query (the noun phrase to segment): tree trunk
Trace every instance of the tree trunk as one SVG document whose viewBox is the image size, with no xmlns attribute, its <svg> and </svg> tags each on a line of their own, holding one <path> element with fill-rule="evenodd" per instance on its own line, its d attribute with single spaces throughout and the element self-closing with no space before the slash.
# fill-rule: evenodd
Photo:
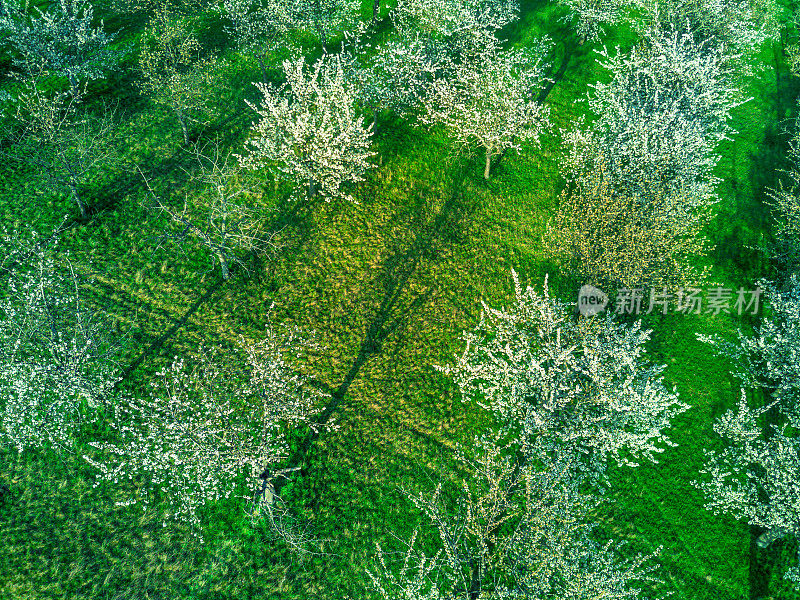
<svg viewBox="0 0 800 600">
<path fill-rule="evenodd" d="M 223 279 L 227 281 L 230 277 L 229 267 L 227 261 L 224 256 L 219 252 L 217 255 L 220 266 L 222 273 Z"/>
<path fill-rule="evenodd" d="M 73 98 L 77 98 L 79 94 L 78 83 L 73 74 L 68 72 L 68 82 L 69 80 L 71 94 Z"/>
<path fill-rule="evenodd" d="M 779 527 L 775 527 L 760 535 L 756 540 L 756 544 L 759 548 L 764 549 L 768 548 L 772 543 L 785 536 L 791 532 L 787 529 Z"/>
<path fill-rule="evenodd" d="M 68 184 L 71 196 L 77 205 L 80 211 L 82 219 L 85 219 L 87 215 L 86 207 L 82 200 L 79 190 L 79 175 L 72 164 L 63 153 L 61 148 L 57 147 L 57 157 L 61 167 L 68 174 Z"/>
<path fill-rule="evenodd" d="M 190 142 L 189 135 L 188 127 L 186 121 L 184 113 L 180 110 L 176 110 L 176 114 L 180 125 L 183 137 L 184 145 L 188 146 Z"/>
<path fill-rule="evenodd" d="M 485 160 L 484 177 L 487 181 L 489 179 L 491 163 L 491 154 L 489 149 L 487 149 L 486 151 Z"/>
<path fill-rule="evenodd" d="M 373 5 L 373 15 L 372 17 L 373 21 L 377 20 L 379 15 L 380 9 L 380 0 L 374 0 Z"/>
<path fill-rule="evenodd" d="M 759 532 L 756 526 L 751 525 L 748 527 L 750 535 L 748 570 L 749 595 L 748 596 L 749 600 L 759 600 L 765 596 L 768 588 L 769 577 L 769 573 L 759 555 L 759 548 L 756 540 L 759 536 Z"/>
<path fill-rule="evenodd" d="M 308 183 L 307 192 L 307 198 L 310 199 L 314 197 L 316 193 L 316 186 L 314 181 L 310 180 Z"/>
<path fill-rule="evenodd" d="M 324 28 L 322 28 L 318 26 L 318 31 L 320 38 L 323 52 L 326 52 L 327 38 Z"/>
<path fill-rule="evenodd" d="M 262 82 L 266 84 L 267 82 L 267 70 L 264 61 L 264 56 L 260 54 L 256 56 L 261 70 L 262 76 Z"/>
<path fill-rule="evenodd" d="M 87 214 L 85 205 L 81 199 L 77 184 L 74 180 L 70 179 L 69 188 L 70 186 L 71 195 L 79 208 L 81 214 L 81 218 L 84 219 L 86 218 Z"/>
</svg>

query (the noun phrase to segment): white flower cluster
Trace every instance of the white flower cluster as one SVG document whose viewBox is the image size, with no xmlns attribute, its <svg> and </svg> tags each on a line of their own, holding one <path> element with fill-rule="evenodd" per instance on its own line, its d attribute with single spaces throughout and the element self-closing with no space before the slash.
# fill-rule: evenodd
<svg viewBox="0 0 800 600">
<path fill-rule="evenodd" d="M 404 0 L 391 12 L 396 34 L 377 49 L 370 65 L 372 77 L 366 78 L 366 103 L 374 107 L 391 108 L 407 114 L 419 107 L 423 108 L 418 121 L 426 125 L 443 124 L 461 148 L 477 145 L 486 151 L 486 168 L 484 174 L 488 178 L 491 158 L 510 148 L 519 149 L 521 141 L 538 141 L 539 136 L 548 126 L 547 112 L 536 99 L 546 80 L 544 58 L 551 44 L 546 40 L 538 40 L 525 49 L 503 50 L 495 32 L 519 17 L 518 2 L 506 0 Z"/>
<path fill-rule="evenodd" d="M 463 464 L 469 476 L 461 480 L 455 502 L 449 502 L 440 483 L 431 496 L 406 494 L 423 516 L 436 552 L 431 556 L 415 546 L 420 534 L 419 527 L 411 537 L 397 573 L 387 559 L 392 555 L 377 545 L 377 569 L 368 572 L 372 586 L 383 600 L 443 600 L 447 598 L 495 598 L 509 600 L 548 600 L 552 598 L 626 600 L 644 598 L 636 583 L 658 582 L 651 574 L 657 566 L 648 563 L 657 553 L 622 559 L 618 551 L 622 544 L 598 543 L 592 537 L 591 511 L 597 507 L 600 498 L 580 491 L 585 479 L 576 455 L 567 451 L 547 463 L 547 468 L 538 470 L 529 462 L 521 464 L 511 459 L 505 449 L 485 440 L 478 440 L 478 458 Z"/>
<path fill-rule="evenodd" d="M 360 19 L 361 5 L 360 0 L 295 0 L 300 28 L 314 31 L 320 39 L 324 48 L 329 38 L 336 32 L 354 27 Z"/>
<path fill-rule="evenodd" d="M 483 39 L 519 18 L 519 0 L 400 0 L 390 14 L 394 26 L 402 37 L 412 36 L 418 32 L 430 37 L 458 39 L 471 38 L 473 42 L 480 46 Z"/>
<path fill-rule="evenodd" d="M 742 74 L 751 74 L 753 67 L 752 61 L 739 60 L 741 56 L 753 53 L 766 41 L 778 38 L 781 27 L 779 21 L 780 10 L 775 0 L 639 0 L 643 5 L 650 21 L 681 29 L 687 28 L 693 32 L 697 39 L 704 39 L 728 52 L 727 58 L 735 63 Z"/>
<path fill-rule="evenodd" d="M 287 82 L 282 85 L 255 84 L 264 96 L 259 107 L 247 102 L 262 118 L 253 128 L 253 136 L 248 140 L 249 154 L 239 157 L 243 168 L 254 169 L 269 166 L 277 176 L 287 179 L 305 187 L 310 197 L 318 193 L 327 201 L 336 198 L 353 199 L 342 188 L 344 184 L 362 181 L 364 172 L 373 166 L 368 160 L 374 153 L 370 151 L 372 130 L 364 126 L 364 116 L 356 116 L 355 103 L 357 92 L 354 86 L 346 80 L 341 60 L 337 56 L 324 55 L 308 69 L 304 57 L 282 63 Z"/>
<path fill-rule="evenodd" d="M 424 111 L 420 118 L 421 122 L 428 125 L 443 124 L 457 143 L 465 148 L 476 144 L 486 150 L 486 169 L 484 174 L 488 178 L 491 157 L 495 156 L 510 148 L 519 149 L 521 141 L 532 141 L 538 144 L 540 134 L 549 127 L 548 110 L 538 101 L 537 96 L 545 81 L 545 57 L 550 44 L 542 40 L 532 47 L 503 51 L 495 47 L 490 47 L 476 59 L 456 64 L 442 77 L 435 77 L 422 99 Z"/>
<path fill-rule="evenodd" d="M 556 0 L 561 4 L 567 7 L 570 12 L 563 20 L 573 22 L 577 33 L 582 41 L 591 40 L 599 40 L 604 26 L 621 24 L 627 20 L 632 10 L 642 7 L 642 0 Z"/>
<path fill-rule="evenodd" d="M 82 420 L 90 417 L 119 378 L 119 371 L 112 358 L 113 346 L 106 337 L 104 323 L 95 316 L 85 303 L 79 279 L 67 257 L 58 257 L 52 246 L 32 232 L 24 241 L 3 231 L 0 247 L 6 259 L 2 266 L 8 279 L 4 297 L 0 302 L 0 439 L 14 445 L 18 451 L 43 446 L 71 449 Z"/>
<path fill-rule="evenodd" d="M 800 479 L 800 437 L 796 434 L 800 427 L 800 277 L 794 275 L 786 291 L 780 291 L 765 282 L 760 283 L 767 290 L 772 310 L 772 316 L 764 319 L 755 336 L 749 337 L 739 333 L 739 344 L 727 344 L 706 336 L 697 336 L 702 340 L 715 345 L 736 364 L 735 373 L 746 385 L 771 391 L 772 403 L 756 409 L 748 405 L 747 394 L 743 388 L 738 406 L 718 419 L 713 429 L 729 443 L 723 451 L 706 451 L 707 462 L 701 473 L 707 475 L 694 484 L 704 491 L 708 499 L 707 507 L 716 513 L 728 512 L 753 524 L 772 530 L 780 529 L 797 535 L 800 530 L 800 489 L 797 484 Z M 774 406 L 776 415 L 766 429 L 760 423 L 762 416 Z M 795 567 L 787 576 L 796 581 L 800 573 Z"/>
<path fill-rule="evenodd" d="M 600 53 L 600 64 L 612 74 L 611 82 L 594 84 L 595 93 L 589 100 L 590 109 L 597 117 L 586 131 L 575 130 L 563 133 L 570 150 L 563 167 L 567 177 L 573 180 L 595 171 L 601 163 L 610 174 L 612 182 L 626 191 L 645 198 L 658 188 L 685 197 L 686 211 L 713 200 L 716 180 L 711 173 L 720 158 L 715 148 L 731 131 L 727 123 L 732 109 L 742 103 L 736 90 L 727 83 L 729 73 L 722 50 L 684 31 L 649 29 L 642 43 L 626 55 L 619 52 L 612 56 L 605 47 Z"/>
<path fill-rule="evenodd" d="M 81 81 L 99 79 L 118 62 L 118 56 L 109 44 L 115 37 L 104 32 L 102 20 L 99 27 L 94 27 L 93 8 L 88 0 L 58 0 L 51 3 L 47 12 L 43 12 L 37 7 L 31 8 L 29 0 L 0 0 L 0 30 L 6 30 L 12 45 L 22 56 L 16 62 L 30 73 L 37 73 L 42 69 L 67 77 L 74 92 Z"/>
<path fill-rule="evenodd" d="M 340 31 L 352 28 L 358 24 L 362 4 L 357 0 L 223 0 L 221 8 L 230 21 L 228 29 L 241 49 L 262 58 L 268 53 L 292 46 L 287 34 L 295 31 L 306 30 L 313 31 L 320 39 L 324 47 L 332 35 Z"/>
<path fill-rule="evenodd" d="M 230 21 L 230 26 L 226 29 L 234 38 L 240 49 L 261 56 L 283 47 L 287 33 L 296 28 L 295 3 L 284 0 L 223 0 L 221 8 Z"/>
<path fill-rule="evenodd" d="M 493 309 L 485 305 L 480 324 L 475 330 L 464 334 L 466 348 L 455 365 L 438 369 L 453 376 L 464 400 L 473 399 L 497 415 L 504 427 L 515 434 L 520 445 L 529 452 L 542 448 L 571 447 L 587 452 L 600 468 L 609 455 L 619 464 L 636 465 L 631 459 L 643 457 L 655 462 L 654 454 L 664 451 L 656 444 L 675 445 L 663 434 L 674 416 L 686 410 L 689 406 L 678 401 L 677 393 L 664 387 L 661 374 L 665 367 L 650 365 L 643 358 L 644 346 L 650 332 L 641 330 L 640 322 L 630 325 L 616 323 L 608 316 L 575 320 L 572 308 L 549 296 L 546 279 L 542 296 L 530 287 L 523 289 L 516 274 L 512 270 L 517 302 L 510 310 Z"/>
<path fill-rule="evenodd" d="M 149 398 L 120 400 L 112 427 L 117 430 L 118 441 L 91 443 L 103 457 L 83 457 L 100 471 L 96 480 L 116 483 L 124 479 L 142 481 L 141 498 L 132 498 L 124 504 L 152 502 L 157 491 L 167 497 L 171 507 L 168 516 L 194 526 L 198 524 L 198 509 L 207 503 L 232 496 L 244 475 L 249 498 L 259 489 L 260 475 L 287 451 L 284 435 L 287 427 L 310 419 L 323 395 L 306 385 L 306 379 L 293 371 L 287 363 L 287 356 L 315 346 L 294 328 L 279 332 L 268 324 L 264 339 L 255 343 L 239 342 L 244 362 L 235 355 L 202 351 L 191 366 L 179 358 L 160 371 L 152 384 Z"/>
<path fill-rule="evenodd" d="M 418 106 L 426 88 L 430 82 L 448 63 L 447 48 L 438 41 L 418 32 L 399 38 L 391 38 L 373 50 L 372 45 L 364 41 L 366 29 L 362 27 L 348 38 L 339 55 L 346 77 L 356 92 L 358 105 L 363 109 L 371 110 L 374 116 L 382 110 L 392 110 L 403 115 L 410 115 Z"/>
</svg>

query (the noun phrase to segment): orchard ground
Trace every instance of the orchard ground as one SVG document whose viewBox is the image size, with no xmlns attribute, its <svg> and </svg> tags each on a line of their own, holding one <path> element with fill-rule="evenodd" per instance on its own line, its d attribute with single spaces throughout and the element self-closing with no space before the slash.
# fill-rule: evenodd
<svg viewBox="0 0 800 600">
<path fill-rule="evenodd" d="M 553 4 L 538 1 L 522 3 L 522 18 L 503 33 L 516 45 L 546 33 L 556 41 L 555 70 L 569 53 L 569 65 L 546 99 L 556 128 L 541 144 L 503 157 L 487 183 L 482 177 L 482 156 L 453 157 L 446 137 L 389 116 L 379 120 L 374 148 L 381 163 L 354 192 L 357 204 L 341 202 L 296 206 L 286 200 L 289 190 L 264 180 L 284 245 L 272 259 L 258 259 L 225 283 L 202 251 L 154 250 L 154 237 L 164 223 L 150 210 L 138 164 L 157 192 L 177 203 L 194 190 L 183 170 L 191 161 L 173 117 L 157 110 L 135 92 L 133 53 L 124 61 L 122 74 L 94 85 L 92 98 L 120 101 L 124 163 L 88 187 L 97 209 L 87 222 L 74 222 L 64 235 L 64 247 L 90 267 L 91 291 L 98 308 L 118 318 L 118 331 L 128 336 L 121 364 L 128 365 L 186 314 L 185 323 L 128 374 L 122 389 L 136 394 L 173 355 L 191 352 L 199 343 L 230 345 L 241 335 L 256 340 L 273 301 L 273 321 L 293 323 L 316 333 L 323 348 L 304 369 L 328 390 L 338 388 L 365 347 L 370 351 L 334 417 L 340 429 L 322 436 L 311 451 L 302 476 L 283 490 L 323 543 L 324 554 L 299 558 L 272 537 L 266 526 L 251 526 L 238 499 L 206 508 L 203 544 L 176 523 L 163 527 L 158 509 L 113 506 L 133 489 L 93 488 L 93 471 L 79 456 L 1 450 L 0 481 L 12 489 L 0 498 L 0 596 L 11 599 L 250 598 L 268 599 L 363 598 L 377 540 L 385 549 L 400 548 L 390 532 L 405 537 L 420 519 L 398 489 L 430 490 L 453 463 L 452 450 L 491 423 L 478 406 L 460 401 L 453 384 L 433 367 L 450 362 L 461 347 L 459 333 L 478 322 L 481 298 L 491 305 L 507 305 L 513 296 L 510 268 L 539 289 L 547 273 L 552 292 L 573 302 L 582 282 L 568 280 L 541 250 L 541 237 L 561 190 L 559 128 L 574 127 L 591 84 L 604 76 L 588 43 L 580 47 Z M 705 511 L 703 497 L 690 483 L 704 463 L 703 449 L 716 447 L 712 421 L 738 400 L 738 384 L 728 373 L 729 365 L 696 339 L 697 332 L 733 339 L 738 326 L 748 330 L 755 321 L 743 315 L 644 315 L 651 334 L 650 359 L 667 365 L 666 380 L 692 408 L 677 418 L 669 435 L 679 446 L 665 450 L 658 464 L 610 470 L 613 490 L 600 518 L 602 534 L 629 542 L 628 551 L 649 551 L 663 544 L 661 575 L 679 600 L 740 600 L 757 588 L 763 596 L 789 600 L 798 596 L 780 577 L 794 551 L 786 541 L 751 558 L 751 533 L 745 524 Z M 800 86 L 791 79 L 777 43 L 758 56 L 765 66 L 747 91 L 753 99 L 735 111 L 733 140 L 723 144 L 717 175 L 723 179 L 716 217 L 706 233 L 714 245 L 712 281 L 733 289 L 753 287 L 758 277 L 771 275 L 766 253 L 772 228 L 764 188 L 775 185 L 786 162 L 787 134 Z M 217 110 L 210 123 L 194 132 L 203 139 L 218 137 L 239 152 L 254 116 L 243 99 L 257 100 L 258 63 L 237 56 L 227 44 L 217 17 L 204 15 L 202 44 L 216 48 L 228 61 L 214 94 Z M 9 228 L 29 223 L 45 234 L 74 210 L 67 198 L 41 193 L 36 174 L 6 163 L 0 166 L 0 223 Z M 107 16 L 107 29 L 127 28 L 116 44 L 134 43 L 143 23 Z M 366 335 L 376 322 L 400 323 L 377 347 Z M 633 39 L 628 31 L 610 30 L 605 45 L 629 48 Z"/>
</svg>

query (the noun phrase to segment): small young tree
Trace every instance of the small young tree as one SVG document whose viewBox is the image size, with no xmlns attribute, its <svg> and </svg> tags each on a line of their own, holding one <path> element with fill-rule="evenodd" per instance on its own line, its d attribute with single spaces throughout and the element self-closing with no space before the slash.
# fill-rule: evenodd
<svg viewBox="0 0 800 600">
<path fill-rule="evenodd" d="M 129 505 L 141 501 L 147 504 L 153 502 L 156 491 L 163 493 L 170 505 L 167 517 L 195 526 L 199 524 L 198 509 L 209 502 L 229 497 L 240 488 L 242 475 L 247 492 L 242 498 L 252 499 L 261 487 L 261 475 L 288 452 L 285 436 L 288 427 L 310 420 L 324 395 L 307 385 L 307 380 L 290 366 L 289 354 L 297 356 L 314 345 L 295 328 L 277 329 L 268 323 L 264 339 L 254 343 L 241 340 L 238 352 L 233 354 L 201 350 L 192 364 L 180 358 L 157 373 L 148 398 L 121 400 L 112 427 L 117 431 L 118 441 L 91 443 L 102 455 L 84 458 L 98 469 L 97 481 L 117 482 L 124 479 L 144 480 L 139 497 L 133 497 L 122 504 Z"/>
<path fill-rule="evenodd" d="M 461 457 L 468 475 L 447 495 L 441 482 L 431 496 L 406 494 L 426 520 L 424 529 L 418 528 L 411 537 L 401 565 L 396 569 L 389 560 L 392 554 L 383 551 L 379 544 L 376 569 L 368 571 L 372 586 L 383 600 L 438 600 L 444 598 L 475 600 L 486 598 L 524 598 L 528 600 L 548 600 L 552 598 L 622 600 L 645 598 L 639 584 L 660 581 L 651 575 L 657 566 L 647 564 L 656 554 L 622 560 L 612 542 L 601 544 L 594 540 L 588 516 L 600 500 L 580 490 L 585 480 L 574 454 L 564 453 L 538 470 L 532 463 L 520 463 L 494 442 L 477 440 L 478 456 L 472 460 Z M 435 554 L 429 554 L 414 546 L 421 537 L 436 548 Z"/>
<path fill-rule="evenodd" d="M 175 210 L 150 191 L 158 209 L 167 215 L 175 229 L 164 233 L 162 240 L 171 240 L 181 243 L 190 238 L 210 252 L 212 268 L 218 264 L 225 280 L 230 278 L 230 264 L 243 264 L 244 255 L 249 252 L 264 253 L 276 248 L 274 240 L 276 233 L 269 231 L 266 221 L 267 209 L 258 203 L 254 182 L 246 180 L 246 175 L 228 155 L 221 156 L 219 145 L 215 144 L 209 153 L 204 153 L 205 149 L 195 148 L 200 173 L 191 176 L 203 187 L 203 191 L 186 197 L 181 210 Z"/>
<path fill-rule="evenodd" d="M 264 94 L 260 106 L 247 103 L 262 119 L 253 127 L 253 135 L 248 141 L 248 154 L 239 157 L 242 166 L 247 169 L 258 169 L 268 165 L 277 178 L 287 179 L 304 187 L 309 198 L 319 193 L 327 202 L 337 197 L 353 200 L 342 188 L 343 184 L 362 181 L 364 171 L 373 166 L 367 160 L 375 154 L 370 149 L 372 129 L 364 127 L 364 116 L 356 116 L 355 103 L 357 93 L 353 85 L 346 81 L 342 64 L 335 56 L 324 55 L 308 70 L 303 57 L 282 63 L 287 82 L 278 87 L 260 83 L 254 84 Z"/>
<path fill-rule="evenodd" d="M 749 387 L 771 393 L 772 402 L 760 408 L 749 406 L 744 388 L 738 407 L 725 413 L 714 425 L 714 429 L 728 443 L 722 451 L 706 451 L 707 463 L 700 472 L 704 477 L 694 483 L 709 498 L 706 507 L 715 513 L 726 512 L 769 531 L 763 544 L 789 533 L 797 536 L 800 532 L 800 490 L 797 484 L 800 479 L 800 437 L 796 434 L 800 428 L 800 276 L 791 277 L 787 291 L 781 292 L 765 281 L 759 283 L 766 290 L 773 315 L 763 320 L 754 337 L 749 337 L 739 332 L 738 344 L 723 343 L 714 338 L 698 335 L 699 339 L 714 344 L 720 352 L 733 360 L 735 374 Z M 758 417 L 774 406 L 778 417 L 764 429 Z M 800 588 L 800 568 L 794 566 L 785 575 Z"/>
<path fill-rule="evenodd" d="M 196 17 L 175 17 L 166 6 L 160 6 L 153 15 L 151 25 L 143 35 L 139 63 L 144 78 L 139 84 L 140 89 L 158 104 L 166 107 L 173 112 L 181 129 L 184 144 L 190 144 L 189 123 L 197 120 L 196 113 L 205 108 L 209 98 L 209 87 L 214 79 L 217 65 L 214 57 L 201 55 L 201 47 L 194 34 Z"/>
<path fill-rule="evenodd" d="M 696 268 L 697 258 L 707 255 L 708 248 L 700 233 L 711 216 L 708 208 L 690 198 L 691 190 L 681 191 L 656 190 L 644 197 L 614 186 L 613 177 L 608 176 L 602 163 L 597 170 L 586 174 L 562 192 L 557 212 L 547 226 L 546 246 L 550 255 L 556 258 L 569 272 L 580 275 L 584 282 L 605 288 L 647 289 L 687 287 L 705 279 L 708 270 Z M 647 187 L 640 184 L 631 186 L 634 190 Z"/>
<path fill-rule="evenodd" d="M 673 445 L 664 433 L 673 417 L 689 408 L 663 385 L 661 374 L 666 366 L 649 365 L 644 358 L 644 344 L 649 338 L 649 331 L 642 331 L 640 321 L 630 325 L 615 323 L 610 316 L 574 319 L 572 308 L 549 296 L 546 278 L 543 296 L 530 287 L 523 289 L 516 274 L 512 271 L 516 296 L 515 306 L 508 310 L 492 309 L 485 304 L 480 323 L 475 330 L 463 335 L 467 347 L 454 365 L 438 369 L 452 375 L 464 401 L 473 399 L 497 416 L 506 431 L 513 435 L 523 449 L 568 447 L 583 450 L 593 464 L 601 467 L 609 456 L 619 464 L 636 465 L 633 459 L 645 458 L 655 462 L 655 454 L 664 450 L 656 444 Z"/>
<path fill-rule="evenodd" d="M 537 93 L 546 81 L 544 59 L 549 44 L 540 40 L 534 46 L 523 49 L 503 51 L 493 48 L 477 60 L 459 64 L 446 76 L 433 81 L 429 91 L 422 99 L 424 110 L 420 122 L 430 125 L 442 123 L 462 148 L 478 144 L 485 152 L 484 178 L 489 179 L 492 158 L 511 148 L 519 150 L 522 140 L 538 143 L 541 132 L 548 127 L 548 110 L 537 101 Z"/>
<path fill-rule="evenodd" d="M 43 12 L 37 7 L 30 8 L 30 0 L 0 0 L 0 31 L 5 30 L 10 43 L 19 54 L 16 63 L 29 75 L 38 74 L 42 69 L 67 78 L 73 95 L 78 96 L 80 82 L 99 79 L 119 61 L 119 54 L 108 45 L 115 37 L 104 32 L 102 20 L 99 27 L 93 27 L 94 18 L 93 9 L 88 0 L 59 0 L 51 2 L 47 12 Z"/>
<path fill-rule="evenodd" d="M 287 48 L 288 34 L 299 26 L 297 2 L 284 0 L 223 0 L 222 7 L 224 13 L 232 23 L 228 30 L 235 40 L 240 51 L 254 56 L 260 65 L 263 81 L 267 82 L 267 59 L 274 51 Z"/>
<path fill-rule="evenodd" d="M 44 182 L 57 193 L 67 192 L 79 209 L 82 218 L 86 218 L 88 214 L 83 188 L 86 181 L 100 173 L 115 161 L 117 155 L 116 144 L 116 123 L 114 111 L 106 108 L 99 115 L 80 105 L 77 97 L 67 92 L 43 92 L 36 77 L 28 82 L 16 100 L 14 116 L 5 132 L 12 142 L 8 150 L 0 150 L 0 154 L 11 160 L 32 165 L 44 176 Z"/>
<path fill-rule="evenodd" d="M 90 417 L 119 378 L 119 370 L 113 358 L 116 347 L 109 338 L 107 323 L 86 303 L 81 280 L 68 256 L 58 256 L 54 245 L 31 232 L 23 235 L 1 232 L 0 253 L 4 258 L 0 274 L 7 282 L 4 296 L 0 302 L 0 438 L 16 447 L 18 451 L 45 446 L 70 450 L 83 420 Z"/>
</svg>

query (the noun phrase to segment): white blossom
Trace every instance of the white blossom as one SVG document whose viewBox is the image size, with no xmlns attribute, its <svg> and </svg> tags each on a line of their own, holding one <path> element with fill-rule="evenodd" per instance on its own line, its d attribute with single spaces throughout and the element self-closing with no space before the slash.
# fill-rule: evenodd
<svg viewBox="0 0 800 600">
<path fill-rule="evenodd" d="M 634 458 L 646 458 L 655 462 L 655 454 L 664 451 L 658 444 L 674 446 L 664 433 L 673 417 L 689 408 L 678 400 L 677 393 L 666 388 L 661 375 L 665 367 L 648 364 L 644 357 L 644 344 L 649 338 L 649 331 L 642 331 L 640 321 L 630 325 L 615 323 L 609 315 L 575 319 L 572 308 L 549 295 L 546 279 L 542 296 L 531 287 L 522 288 L 516 273 L 512 271 L 516 295 L 516 303 L 509 310 L 493 309 L 485 304 L 480 323 L 475 330 L 464 334 L 465 349 L 455 365 L 438 368 L 453 376 L 464 401 L 473 400 L 496 415 L 506 430 L 512 432 L 523 448 L 568 447 L 583 449 L 596 464 L 603 464 L 608 456 L 620 463 L 635 466 Z"/>
<path fill-rule="evenodd" d="M 616 25 L 626 22 L 630 13 L 633 9 L 642 8 L 643 0 L 557 0 L 557 2 L 565 6 L 570 11 L 564 20 L 573 23 L 582 43 L 587 40 L 599 40 L 605 26 Z"/>
<path fill-rule="evenodd" d="M 223 0 L 221 8 L 230 21 L 230 26 L 226 28 L 234 38 L 240 50 L 256 57 L 264 70 L 264 60 L 271 53 L 287 47 L 289 33 L 299 27 L 298 0 Z"/>
<path fill-rule="evenodd" d="M 720 157 L 715 148 L 732 132 L 728 123 L 731 110 L 742 102 L 738 93 L 727 81 L 728 72 L 722 50 L 704 41 L 696 41 L 692 35 L 674 30 L 650 29 L 642 42 L 626 56 L 618 51 L 613 56 L 605 47 L 600 53 L 600 64 L 611 73 L 612 81 L 593 85 L 595 92 L 589 99 L 589 107 L 596 118 L 586 130 L 574 130 L 563 134 L 570 149 L 563 168 L 568 178 L 573 179 L 597 170 L 598 164 L 603 163 L 615 183 L 642 197 L 657 186 L 669 192 L 680 192 L 686 199 L 686 211 L 714 200 L 714 187 L 718 180 L 711 174 Z"/>
<path fill-rule="evenodd" d="M 727 60 L 734 64 L 742 75 L 752 74 L 754 60 L 739 60 L 744 56 L 751 58 L 763 43 L 778 38 L 780 30 L 779 18 L 780 10 L 774 0 L 640 0 L 643 8 L 645 26 L 657 23 L 684 31 L 690 31 L 697 40 L 706 40 L 710 45 L 723 51 Z"/>
<path fill-rule="evenodd" d="M 787 177 L 785 182 L 781 181 L 776 189 L 768 190 L 775 212 L 776 245 L 773 249 L 773 256 L 781 266 L 781 270 L 789 274 L 800 272 L 800 121 L 796 121 L 794 134 L 790 142 L 790 155 L 792 166 L 786 173 Z"/>
<path fill-rule="evenodd" d="M 303 57 L 293 61 L 284 61 L 283 66 L 287 82 L 280 86 L 260 83 L 254 84 L 264 94 L 260 106 L 247 102 L 262 118 L 253 126 L 253 134 L 248 141 L 248 154 L 239 157 L 242 167 L 256 170 L 267 165 L 277 177 L 292 181 L 305 189 L 309 197 L 318 193 L 327 201 L 336 198 L 353 199 L 343 188 L 344 185 L 362 181 L 364 172 L 373 166 L 368 160 L 375 153 L 370 151 L 372 129 L 364 126 L 364 117 L 356 115 L 355 102 L 358 93 L 354 85 L 346 80 L 342 63 L 336 56 L 324 55 L 308 69 Z"/>
<path fill-rule="evenodd" d="M 738 344 L 724 343 L 715 338 L 699 335 L 699 339 L 714 344 L 722 353 L 733 359 L 736 374 L 747 386 L 771 392 L 771 403 L 757 408 L 751 406 L 744 388 L 737 408 L 728 411 L 715 422 L 714 429 L 727 443 L 722 451 L 706 451 L 707 463 L 700 472 L 704 477 L 693 483 L 704 492 L 708 500 L 706 507 L 716 513 L 727 512 L 752 524 L 772 530 L 797 535 L 800 529 L 800 438 L 796 435 L 800 424 L 800 278 L 796 274 L 790 280 L 787 290 L 781 291 L 764 281 L 759 283 L 768 293 L 772 314 L 764 318 L 754 337 L 740 333 Z M 764 414 L 773 407 L 776 417 L 765 428 L 761 422 Z M 797 583 L 800 572 L 797 567 L 793 567 L 786 576 Z"/>
<path fill-rule="evenodd" d="M 448 38 L 457 44 L 469 44 L 480 47 L 484 45 L 486 36 L 493 36 L 495 32 L 519 18 L 519 4 L 517 0 L 400 0 L 390 14 L 393 24 L 402 37 L 409 37 L 418 33 L 430 37 Z"/>
<path fill-rule="evenodd" d="M 320 38 L 323 48 L 325 48 L 329 39 L 335 34 L 340 31 L 355 27 L 360 20 L 361 4 L 360 0 L 293 0 L 300 28 L 311 30 Z"/>
<path fill-rule="evenodd" d="M 83 457 L 99 470 L 96 480 L 116 483 L 124 479 L 134 479 L 142 484 L 141 497 L 133 497 L 127 503 L 151 503 L 157 490 L 170 501 L 169 517 L 196 527 L 199 523 L 197 511 L 206 504 L 235 494 L 242 475 L 250 498 L 258 491 L 261 473 L 287 454 L 285 435 L 288 427 L 310 420 L 324 394 L 307 385 L 307 379 L 292 367 L 290 357 L 315 346 L 294 327 L 280 331 L 268 323 L 264 338 L 257 342 L 240 341 L 239 354 L 230 355 L 201 349 L 192 364 L 178 358 L 157 373 L 148 397 L 119 401 L 112 427 L 117 433 L 117 441 L 91 443 L 102 455 Z"/>
<path fill-rule="evenodd" d="M 113 359 L 114 345 L 109 339 L 107 325 L 86 303 L 81 280 L 68 256 L 57 256 L 54 245 L 30 231 L 25 238 L 3 232 L 0 246 L 4 259 L 2 276 L 7 279 L 5 294 L 0 303 L 0 439 L 14 445 L 18 451 L 45 446 L 67 449 L 73 448 L 82 421 L 91 418 L 119 378 L 119 370 Z"/>
<path fill-rule="evenodd" d="M 118 62 L 118 55 L 109 45 L 115 35 L 104 32 L 102 20 L 97 28 L 93 26 L 94 20 L 93 9 L 88 0 L 53 0 L 46 12 L 30 5 L 30 0 L 0 0 L 0 30 L 6 30 L 12 45 L 21 56 L 15 61 L 29 73 L 35 73 L 42 69 L 67 77 L 75 94 L 81 81 L 99 79 Z"/>
<path fill-rule="evenodd" d="M 522 140 L 538 143 L 540 134 L 549 127 L 548 110 L 538 101 L 537 96 L 545 81 L 544 70 L 546 65 L 544 59 L 549 45 L 546 40 L 540 40 L 530 48 L 503 51 L 491 46 L 480 57 L 457 64 L 442 76 L 434 79 L 422 100 L 424 111 L 420 118 L 421 122 L 429 125 L 443 124 L 461 147 L 477 145 L 484 149 L 486 161 L 483 177 L 488 178 L 492 158 L 511 148 L 519 150 Z"/>
<path fill-rule="evenodd" d="M 618 600 L 643 598 L 640 583 L 660 581 L 651 575 L 657 566 L 648 564 L 658 553 L 622 559 L 617 552 L 621 545 L 610 541 L 601 544 L 592 537 L 593 526 L 588 515 L 599 505 L 600 497 L 581 491 L 587 477 L 581 470 L 580 461 L 573 453 L 564 452 L 537 468 L 533 462 L 520 463 L 504 448 L 492 440 L 476 440 L 477 458 L 468 460 L 462 455 L 462 468 L 454 490 L 445 495 L 441 482 L 430 495 L 405 493 L 425 518 L 407 543 L 402 562 L 396 566 L 390 560 L 391 554 L 378 545 L 375 569 L 367 571 L 373 588 L 383 600 L 428 600 L 494 598 L 509 600 L 590 599 Z M 432 555 L 416 546 L 418 539 L 426 539 L 435 551 Z"/>
</svg>

